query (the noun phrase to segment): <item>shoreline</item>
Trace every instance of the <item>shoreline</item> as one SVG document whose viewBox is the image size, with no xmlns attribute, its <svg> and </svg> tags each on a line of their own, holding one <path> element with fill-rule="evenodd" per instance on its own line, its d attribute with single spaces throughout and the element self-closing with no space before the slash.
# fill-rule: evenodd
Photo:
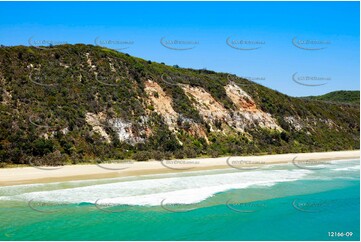
<svg viewBox="0 0 361 242">
<path fill-rule="evenodd" d="M 359 159 L 360 157 L 360 150 L 346 151 L 318 152 L 310 153 L 294 153 L 270 155 L 252 156 L 239 156 L 212 158 L 200 158 L 176 160 L 136 162 L 137 161 L 127 162 L 94 164 L 90 165 L 69 165 L 57 167 L 34 167 L 8 168 L 0 169 L 0 186 L 6 186 L 28 184 L 59 182 L 95 179 L 127 177 L 156 174 L 175 173 L 191 171 L 211 170 L 232 168 L 242 170 L 250 170 L 260 168 L 264 165 L 292 163 L 300 168 L 307 168 L 307 166 L 321 164 L 325 161 Z"/>
</svg>

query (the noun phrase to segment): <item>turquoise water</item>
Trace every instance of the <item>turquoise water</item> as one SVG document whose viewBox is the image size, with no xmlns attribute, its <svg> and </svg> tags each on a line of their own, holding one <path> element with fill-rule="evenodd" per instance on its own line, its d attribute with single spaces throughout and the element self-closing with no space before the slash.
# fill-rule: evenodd
<svg viewBox="0 0 361 242">
<path fill-rule="evenodd" d="M 270 166 L 262 169 L 245 171 L 234 169 L 136 177 L 98 180 L 0 187 L 0 240 L 360 240 L 360 193 L 359 160 L 352 161 L 339 161 L 306 169 L 302 169 L 291 164 Z M 339 232 L 338 236 L 331 237 L 328 232 Z"/>
</svg>

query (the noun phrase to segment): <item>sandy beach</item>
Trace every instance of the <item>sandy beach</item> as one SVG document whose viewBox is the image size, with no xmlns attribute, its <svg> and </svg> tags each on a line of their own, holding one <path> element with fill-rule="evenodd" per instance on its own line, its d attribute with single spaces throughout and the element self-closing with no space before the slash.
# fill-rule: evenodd
<svg viewBox="0 0 361 242">
<path fill-rule="evenodd" d="M 70 165 L 55 167 L 36 167 L 8 168 L 0 169 L 0 185 L 5 186 L 22 184 L 43 183 L 78 180 L 95 179 L 121 177 L 168 173 L 182 172 L 202 170 L 223 169 L 230 168 L 243 170 L 256 169 L 260 168 L 264 165 L 283 163 L 291 163 L 300 168 L 306 169 L 312 165 L 321 165 L 325 162 L 331 160 L 338 160 L 359 159 L 360 155 L 360 150 L 354 150 L 352 151 L 318 152 L 316 153 L 295 153 L 275 155 L 251 156 L 224 157 L 216 158 L 199 158 L 178 160 L 137 162 L 133 161 L 122 161 L 111 163 L 104 163 L 96 165 Z"/>
</svg>

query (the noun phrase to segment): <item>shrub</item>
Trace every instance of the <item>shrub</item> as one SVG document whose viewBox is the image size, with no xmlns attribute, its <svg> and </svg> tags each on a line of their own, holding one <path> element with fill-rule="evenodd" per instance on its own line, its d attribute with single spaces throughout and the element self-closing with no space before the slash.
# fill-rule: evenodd
<svg viewBox="0 0 361 242">
<path fill-rule="evenodd" d="M 151 157 L 151 156 L 150 152 L 146 151 L 138 151 L 137 153 L 133 154 L 133 159 L 137 161 L 146 161 L 150 159 Z"/>
<path fill-rule="evenodd" d="M 219 157 L 219 152 L 214 150 L 211 150 L 210 153 L 211 157 L 214 158 L 215 158 Z"/>
<path fill-rule="evenodd" d="M 176 159 L 183 159 L 185 155 L 183 150 L 177 150 L 174 154 Z"/>
<path fill-rule="evenodd" d="M 153 105 L 148 105 L 147 107 L 150 111 L 154 111 L 155 110 Z"/>
<path fill-rule="evenodd" d="M 153 151 L 153 154 L 152 155 L 154 159 L 160 161 L 164 159 L 165 157 L 164 153 L 160 151 Z"/>
<path fill-rule="evenodd" d="M 190 148 L 185 148 L 184 151 L 185 156 L 188 158 L 193 158 L 197 157 L 197 153 L 194 149 Z"/>
<path fill-rule="evenodd" d="M 52 141 L 45 139 L 41 138 L 41 139 L 36 140 L 33 145 L 33 155 L 38 156 L 43 156 L 47 154 L 48 154 L 54 150 L 54 145 Z"/>
<path fill-rule="evenodd" d="M 164 152 L 164 159 L 168 160 L 172 159 L 173 155 L 173 153 L 168 151 L 166 152 Z"/>
<path fill-rule="evenodd" d="M 38 166 L 61 166 L 65 165 L 67 158 L 67 156 L 63 154 L 62 155 L 58 150 L 48 154 L 41 157 L 35 157 L 29 160 L 29 162 L 31 165 Z"/>
</svg>

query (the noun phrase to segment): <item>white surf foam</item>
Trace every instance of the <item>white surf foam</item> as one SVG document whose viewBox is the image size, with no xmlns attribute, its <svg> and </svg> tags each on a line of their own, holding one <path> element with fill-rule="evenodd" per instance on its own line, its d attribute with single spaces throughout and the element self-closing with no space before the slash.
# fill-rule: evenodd
<svg viewBox="0 0 361 242">
<path fill-rule="evenodd" d="M 38 201 L 62 203 L 78 203 L 85 202 L 101 204 L 128 205 L 158 206 L 162 203 L 167 204 L 173 203 L 186 204 L 198 203 L 218 193 L 233 189 L 240 189 L 252 186 L 271 186 L 277 183 L 293 181 L 300 179 L 313 172 L 308 170 L 293 169 L 295 170 L 264 170 L 236 172 L 220 174 L 212 174 L 188 176 L 169 177 L 154 179 L 147 179 L 132 181 L 126 181 L 104 184 L 54 190 L 50 191 L 42 191 L 30 192 L 9 196 L 4 196 L 0 197 L 1 200 L 7 200 Z"/>
<path fill-rule="evenodd" d="M 332 169 L 335 171 L 359 171 L 360 169 L 360 165 L 356 165 L 354 166 L 339 168 Z"/>
</svg>

